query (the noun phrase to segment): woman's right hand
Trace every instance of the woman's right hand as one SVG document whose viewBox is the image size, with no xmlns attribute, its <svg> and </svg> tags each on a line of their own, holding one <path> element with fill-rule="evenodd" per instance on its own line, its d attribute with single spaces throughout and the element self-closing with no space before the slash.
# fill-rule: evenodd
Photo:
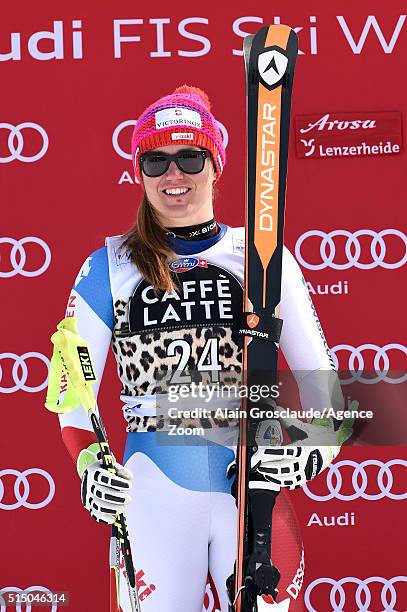
<svg viewBox="0 0 407 612">
<path fill-rule="evenodd" d="M 93 444 L 81 452 L 78 461 L 78 470 L 81 477 L 81 496 L 83 505 L 89 512 L 93 519 L 99 522 L 107 524 L 113 524 L 118 514 L 124 512 L 126 504 L 130 502 L 131 498 L 128 492 L 132 485 L 132 475 L 130 471 L 115 461 L 113 465 L 117 473 L 115 474 L 111 472 L 102 466 L 101 455 L 97 444 Z"/>
</svg>

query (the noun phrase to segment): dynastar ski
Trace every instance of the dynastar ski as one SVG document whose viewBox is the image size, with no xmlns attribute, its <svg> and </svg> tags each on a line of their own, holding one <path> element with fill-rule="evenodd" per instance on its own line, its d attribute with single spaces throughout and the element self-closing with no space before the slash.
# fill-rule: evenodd
<svg viewBox="0 0 407 612">
<path fill-rule="evenodd" d="M 278 310 L 280 302 L 284 214 L 291 100 L 294 69 L 298 48 L 297 36 L 291 28 L 280 24 L 262 27 L 255 35 L 247 36 L 244 41 L 247 93 L 247 127 L 248 143 L 246 200 L 246 254 L 243 328 L 239 332 L 244 335 L 244 383 L 249 388 L 253 385 L 264 384 L 270 387 L 276 381 L 277 371 L 278 346 L 282 325 Z M 230 603 L 230 612 L 257 612 L 271 610 L 276 601 L 279 572 L 271 563 L 271 519 L 276 493 L 269 490 L 248 488 L 251 458 L 256 449 L 256 432 L 260 422 L 251 415 L 254 402 L 247 400 L 241 406 L 247 417 L 240 419 L 237 458 L 237 497 L 238 515 L 237 554 L 234 574 L 227 581 Z"/>
</svg>

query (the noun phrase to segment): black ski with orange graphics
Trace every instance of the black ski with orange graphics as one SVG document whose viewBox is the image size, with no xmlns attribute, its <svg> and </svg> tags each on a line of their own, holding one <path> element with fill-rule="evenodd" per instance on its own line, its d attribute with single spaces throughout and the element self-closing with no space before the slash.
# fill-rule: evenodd
<svg viewBox="0 0 407 612">
<path fill-rule="evenodd" d="M 292 84 L 298 45 L 297 35 L 290 27 L 280 25 L 262 27 L 255 35 L 247 36 L 244 41 L 247 93 L 247 125 L 248 143 L 246 201 L 246 250 L 244 312 L 243 327 L 239 332 L 244 335 L 244 383 L 249 388 L 253 385 L 272 385 L 276 382 L 278 351 L 282 322 L 278 317 L 280 301 L 285 197 Z M 271 563 L 271 517 L 277 494 L 269 490 L 248 488 L 251 458 L 256 449 L 256 434 L 259 423 L 252 415 L 252 408 L 258 406 L 252 400 L 245 400 L 242 407 L 247 417 L 240 420 L 237 460 L 237 504 L 238 508 L 237 553 L 234 573 L 227 581 L 230 603 L 230 612 L 266 612 L 281 607 L 276 603 L 279 572 Z"/>
</svg>

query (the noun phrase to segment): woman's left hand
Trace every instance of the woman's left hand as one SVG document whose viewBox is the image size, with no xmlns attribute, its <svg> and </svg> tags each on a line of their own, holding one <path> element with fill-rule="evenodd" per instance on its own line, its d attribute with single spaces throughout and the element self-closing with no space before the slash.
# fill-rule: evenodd
<svg viewBox="0 0 407 612">
<path fill-rule="evenodd" d="M 286 487 L 291 490 L 302 486 L 308 481 L 312 479 L 327 467 L 339 453 L 342 443 L 349 438 L 352 433 L 353 419 L 344 419 L 336 429 L 333 419 L 326 418 L 322 419 L 316 419 L 311 423 L 305 423 L 297 419 L 279 419 L 294 443 L 283 446 L 259 446 L 258 450 L 253 454 L 251 463 L 253 478 L 250 479 L 249 487 L 254 489 L 259 488 L 277 490 L 281 487 Z"/>
</svg>

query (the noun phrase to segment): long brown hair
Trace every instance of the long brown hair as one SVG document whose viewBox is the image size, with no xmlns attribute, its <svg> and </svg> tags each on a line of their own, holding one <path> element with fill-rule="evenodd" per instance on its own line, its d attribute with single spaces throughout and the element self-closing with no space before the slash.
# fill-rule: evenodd
<svg viewBox="0 0 407 612">
<path fill-rule="evenodd" d="M 160 222 L 153 207 L 144 193 L 138 210 L 136 220 L 134 224 L 124 236 L 124 241 L 121 248 L 126 251 L 130 251 L 130 257 L 132 261 L 146 280 L 151 283 L 156 291 L 162 290 L 163 291 L 173 292 L 175 289 L 174 279 L 168 266 L 168 259 L 175 259 L 176 256 L 169 246 L 166 235 L 166 231 L 164 227 Z"/>
</svg>

